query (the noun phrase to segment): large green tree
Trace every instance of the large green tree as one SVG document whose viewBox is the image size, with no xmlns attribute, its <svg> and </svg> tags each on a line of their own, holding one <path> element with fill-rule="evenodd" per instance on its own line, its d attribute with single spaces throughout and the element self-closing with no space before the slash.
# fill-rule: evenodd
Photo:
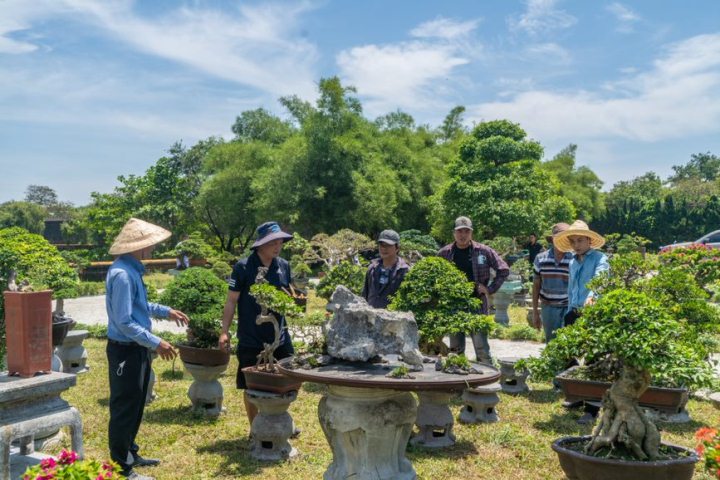
<svg viewBox="0 0 720 480">
<path fill-rule="evenodd" d="M 543 150 L 539 143 L 527 139 L 525 131 L 518 125 L 505 120 L 482 122 L 474 128 L 471 135 L 462 142 L 458 157 L 448 167 L 449 180 L 439 192 L 433 215 L 433 230 L 437 237 L 448 238 L 451 231 L 451 221 L 457 216 L 466 215 L 472 218 L 476 226 L 475 235 L 479 238 L 492 238 L 499 235 L 513 237 L 543 230 L 556 221 L 569 221 L 574 217 L 575 211 L 570 201 L 561 195 L 561 186 L 556 177 L 543 169 L 540 162 Z"/>
<path fill-rule="evenodd" d="M 44 230 L 44 222 L 48 214 L 46 208 L 41 205 L 32 202 L 22 201 L 11 201 L 0 204 L 0 228 L 16 227 L 20 227 L 32 233 L 38 234 L 42 234 Z"/>
</svg>

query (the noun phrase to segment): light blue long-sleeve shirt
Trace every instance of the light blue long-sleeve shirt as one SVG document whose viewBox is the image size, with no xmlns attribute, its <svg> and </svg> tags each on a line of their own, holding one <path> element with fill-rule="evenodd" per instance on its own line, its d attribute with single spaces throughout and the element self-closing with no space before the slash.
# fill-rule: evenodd
<svg viewBox="0 0 720 480">
<path fill-rule="evenodd" d="M 106 306 L 108 317 L 108 338 L 116 341 L 129 342 L 135 342 L 153 350 L 157 348 L 161 339 L 151 333 L 152 324 L 150 317 L 167 318 L 171 309 L 166 306 L 148 302 L 146 289 L 142 279 L 145 269 L 141 262 L 132 256 L 127 254 L 119 257 L 114 261 L 109 270 L 106 279 Z"/>
<path fill-rule="evenodd" d="M 591 248 L 584 256 L 583 260 L 579 261 L 577 255 L 573 255 L 569 268 L 568 305 L 569 309 L 578 308 L 583 307 L 587 299 L 594 294 L 587 287 L 587 283 L 601 272 L 609 270 L 609 265 L 607 256 L 599 251 Z"/>
</svg>

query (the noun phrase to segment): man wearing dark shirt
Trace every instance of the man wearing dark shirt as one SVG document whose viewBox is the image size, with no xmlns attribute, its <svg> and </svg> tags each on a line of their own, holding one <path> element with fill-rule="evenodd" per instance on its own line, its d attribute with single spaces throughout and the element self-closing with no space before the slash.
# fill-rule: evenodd
<svg viewBox="0 0 720 480">
<path fill-rule="evenodd" d="M 473 229 L 471 219 L 462 216 L 455 219 L 454 242 L 444 247 L 439 251 L 438 255 L 454 263 L 475 286 L 475 295 L 483 301 L 479 314 L 489 314 L 489 297 L 499 289 L 509 274 L 509 267 L 496 251 L 486 245 L 473 241 L 472 236 Z M 487 334 L 480 332 L 470 332 L 478 361 L 488 363 L 492 362 Z M 465 333 L 450 336 L 450 349 L 460 353 L 464 353 L 465 347 Z M 491 283 L 491 270 L 495 271 L 495 276 Z"/>
<path fill-rule="evenodd" d="M 537 242 L 537 237 L 535 233 L 531 233 L 529 237 L 529 242 L 523 247 L 529 252 L 528 260 L 531 265 L 534 265 L 535 257 L 541 252 L 543 248 L 541 244 Z"/>
<path fill-rule="evenodd" d="M 389 297 L 395 294 L 408 271 L 409 267 L 405 260 L 398 256 L 400 237 L 398 233 L 393 230 L 384 230 L 378 238 L 379 259 L 374 259 L 369 266 L 366 275 L 362 295 L 367 300 L 369 305 L 375 308 L 386 308 L 390 302 Z"/>
<path fill-rule="evenodd" d="M 263 350 L 263 343 L 271 344 L 274 340 L 274 327 L 268 323 L 257 325 L 255 321 L 261 310 L 255 299 L 248 293 L 255 280 L 259 267 L 269 268 L 265 277 L 269 284 L 282 288 L 289 288 L 291 273 L 289 263 L 279 256 L 283 243 L 293 238 L 291 235 L 282 231 L 276 222 L 267 222 L 257 227 L 257 238 L 252 247 L 252 253 L 246 258 L 239 261 L 235 266 L 229 281 L 228 297 L 224 308 L 222 332 L 219 339 L 219 349 L 229 349 L 229 330 L 236 308 L 238 315 L 238 328 L 237 333 L 239 340 L 237 353 L 239 364 L 236 380 L 237 389 L 246 389 L 246 383 L 242 368 L 257 365 L 257 355 Z M 280 318 L 279 323 L 281 331 L 280 344 L 273 354 L 277 360 L 293 355 L 294 351 L 284 318 Z M 244 402 L 250 425 L 257 413 L 257 409 L 244 393 Z"/>
</svg>

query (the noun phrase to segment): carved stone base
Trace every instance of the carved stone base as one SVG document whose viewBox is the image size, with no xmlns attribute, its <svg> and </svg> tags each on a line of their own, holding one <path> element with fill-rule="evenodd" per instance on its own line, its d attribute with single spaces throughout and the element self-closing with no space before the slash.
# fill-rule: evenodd
<svg viewBox="0 0 720 480">
<path fill-rule="evenodd" d="M 53 348 L 53 354 L 51 362 L 51 367 L 52 371 L 59 372 L 63 372 L 63 364 L 61 359 L 58 354 L 58 347 Z"/>
<path fill-rule="evenodd" d="M 496 407 L 500 400 L 498 393 L 501 389 L 500 383 L 490 384 L 491 385 L 477 387 L 465 390 L 462 396 L 464 404 L 459 416 L 459 421 L 466 424 L 483 423 L 494 423 L 500 420 Z"/>
<path fill-rule="evenodd" d="M 322 478 L 326 480 L 415 480 L 416 474 L 411 463 L 405 456 L 405 452 L 417 411 L 416 401 L 410 393 L 372 388 L 356 388 L 330 385 L 326 395 L 321 399 L 318 410 L 320 423 L 333 453 L 333 460 Z"/>
<path fill-rule="evenodd" d="M 63 371 L 66 373 L 72 373 L 76 374 L 83 373 L 89 370 L 87 363 L 88 354 L 86 349 L 82 344 L 84 339 L 88 337 L 89 333 L 87 330 L 70 330 L 64 340 L 61 346 L 57 348 L 57 353 L 63 365 Z"/>
<path fill-rule="evenodd" d="M 188 394 L 195 412 L 210 416 L 218 416 L 224 412 L 223 403 L 223 387 L 217 379 L 222 375 L 227 368 L 227 365 L 211 366 L 205 366 L 183 362 L 185 367 L 195 380 L 189 387 Z"/>
<path fill-rule="evenodd" d="M 246 393 L 248 400 L 257 407 L 258 413 L 251 424 L 251 446 L 250 453 L 253 458 L 265 461 L 274 461 L 290 459 L 296 456 L 299 452 L 288 442 L 294 430 L 294 421 L 287 411 L 290 405 L 297 397 L 297 391 L 292 391 L 282 394 L 247 389 Z"/>
<path fill-rule="evenodd" d="M 515 363 L 520 359 L 515 357 L 508 357 L 504 358 L 499 358 L 498 360 L 500 364 L 501 376 L 500 382 L 503 392 L 513 394 L 528 392 L 530 389 L 526 382 L 529 372 L 523 369 L 519 371 L 515 369 Z"/>
<path fill-rule="evenodd" d="M 410 441 L 411 444 L 430 448 L 439 448 L 451 446 L 455 444 L 456 438 L 453 431 L 454 419 L 449 406 L 449 402 L 455 394 L 447 392 L 417 392 L 419 400 L 417 418 L 415 423 L 418 428 L 419 432 L 414 435 Z"/>
</svg>

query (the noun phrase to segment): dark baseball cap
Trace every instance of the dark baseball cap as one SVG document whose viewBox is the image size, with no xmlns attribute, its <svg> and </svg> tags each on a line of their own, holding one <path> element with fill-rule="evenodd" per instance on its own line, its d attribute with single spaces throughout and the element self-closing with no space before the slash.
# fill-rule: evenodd
<svg viewBox="0 0 720 480">
<path fill-rule="evenodd" d="M 378 243 L 382 242 L 388 244 L 396 245 L 400 243 L 400 237 L 398 233 L 393 230 L 389 229 L 381 232 L 377 239 Z"/>
</svg>

